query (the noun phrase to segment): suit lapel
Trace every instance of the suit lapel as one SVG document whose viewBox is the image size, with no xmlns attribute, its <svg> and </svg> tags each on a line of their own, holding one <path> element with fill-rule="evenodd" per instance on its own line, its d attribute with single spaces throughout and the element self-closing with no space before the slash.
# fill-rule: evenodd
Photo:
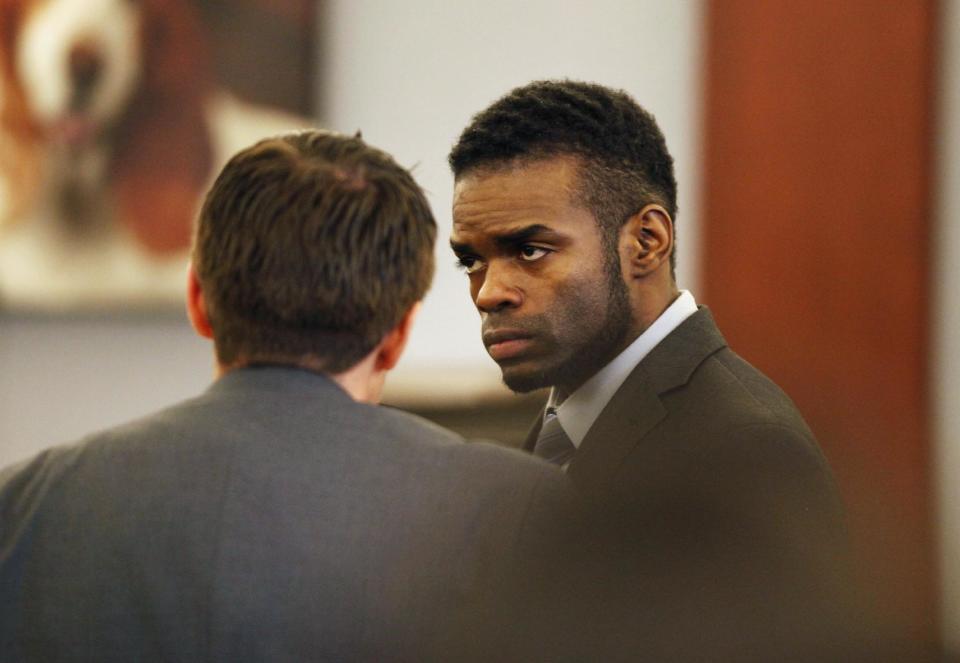
<svg viewBox="0 0 960 663">
<path fill-rule="evenodd" d="M 686 319 L 650 352 L 631 373 L 592 425 L 568 468 L 568 474 L 578 482 L 591 483 L 609 478 L 619 469 L 628 455 L 668 413 L 661 398 L 662 394 L 687 383 L 695 370 L 706 358 L 727 345 L 716 326 L 708 309 L 700 307 L 697 312 Z M 531 431 L 532 439 L 536 440 L 536 432 Z"/>
<path fill-rule="evenodd" d="M 620 467 L 624 459 L 636 445 L 666 414 L 658 393 L 651 388 L 649 378 L 644 370 L 641 362 L 614 396 L 591 427 L 569 465 L 567 472 L 576 481 L 591 481 L 595 478 L 601 480 Z"/>
</svg>

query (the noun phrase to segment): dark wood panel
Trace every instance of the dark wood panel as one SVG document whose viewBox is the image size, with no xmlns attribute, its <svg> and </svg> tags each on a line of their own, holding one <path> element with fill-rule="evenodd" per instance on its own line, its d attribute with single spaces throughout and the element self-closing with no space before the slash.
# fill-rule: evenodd
<svg viewBox="0 0 960 663">
<path fill-rule="evenodd" d="M 848 506 L 865 578 L 890 616 L 917 638 L 934 638 L 936 601 L 932 527 L 927 380 L 932 78 L 934 71 L 934 3 L 928 0 L 769 2 L 765 0 L 717 0 L 710 5 L 707 27 L 703 299 L 712 309 L 732 346 L 782 385 L 805 413 L 835 467 Z"/>
</svg>

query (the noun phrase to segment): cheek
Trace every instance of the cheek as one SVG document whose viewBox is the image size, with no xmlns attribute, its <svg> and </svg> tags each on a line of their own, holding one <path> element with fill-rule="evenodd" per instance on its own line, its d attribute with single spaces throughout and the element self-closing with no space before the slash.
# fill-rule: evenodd
<svg viewBox="0 0 960 663">
<path fill-rule="evenodd" d="M 566 281 L 557 285 L 551 296 L 551 303 L 545 311 L 557 338 L 574 339 L 591 335 L 606 322 L 608 308 L 608 298 L 604 280 L 598 280 L 599 274 Z"/>
<path fill-rule="evenodd" d="M 602 265 L 597 265 L 594 270 L 580 270 L 570 275 L 562 281 L 557 283 L 554 289 L 554 297 L 558 304 L 562 303 L 565 308 L 578 310 L 578 315 L 583 317 L 605 311 L 608 299 L 607 275 Z"/>
</svg>

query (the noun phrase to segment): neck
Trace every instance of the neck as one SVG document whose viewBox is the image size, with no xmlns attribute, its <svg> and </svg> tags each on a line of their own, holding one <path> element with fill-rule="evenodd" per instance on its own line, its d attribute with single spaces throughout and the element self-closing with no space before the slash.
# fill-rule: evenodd
<svg viewBox="0 0 960 663">
<path fill-rule="evenodd" d="M 631 294 L 631 307 L 633 311 L 633 327 L 629 340 L 624 347 L 630 344 L 651 326 L 679 296 L 680 291 L 672 281 L 669 287 L 658 287 L 634 289 Z"/>
<path fill-rule="evenodd" d="M 337 374 L 332 374 L 328 377 L 338 384 L 356 401 L 375 404 L 379 403 L 384 383 L 385 372 L 375 370 L 372 361 L 368 367 L 366 359 L 359 364 L 344 372 Z"/>
</svg>

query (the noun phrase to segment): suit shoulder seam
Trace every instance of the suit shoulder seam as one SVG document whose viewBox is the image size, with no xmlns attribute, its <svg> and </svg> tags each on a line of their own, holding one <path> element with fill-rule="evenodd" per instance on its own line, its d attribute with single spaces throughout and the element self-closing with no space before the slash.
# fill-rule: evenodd
<svg viewBox="0 0 960 663">
<path fill-rule="evenodd" d="M 719 351 L 711 355 L 708 359 L 714 361 L 733 379 L 743 392 L 747 394 L 753 402 L 763 409 L 767 415 L 775 418 L 768 422 L 761 422 L 746 424 L 745 427 L 770 425 L 773 426 L 781 426 L 787 428 L 793 428 L 778 422 L 772 409 L 755 395 L 752 390 L 745 385 L 739 376 L 734 373 L 725 362 L 718 357 Z M 743 359 L 730 350 L 733 355 L 746 363 Z M 750 366 L 754 370 L 758 370 L 751 366 Z"/>
</svg>

